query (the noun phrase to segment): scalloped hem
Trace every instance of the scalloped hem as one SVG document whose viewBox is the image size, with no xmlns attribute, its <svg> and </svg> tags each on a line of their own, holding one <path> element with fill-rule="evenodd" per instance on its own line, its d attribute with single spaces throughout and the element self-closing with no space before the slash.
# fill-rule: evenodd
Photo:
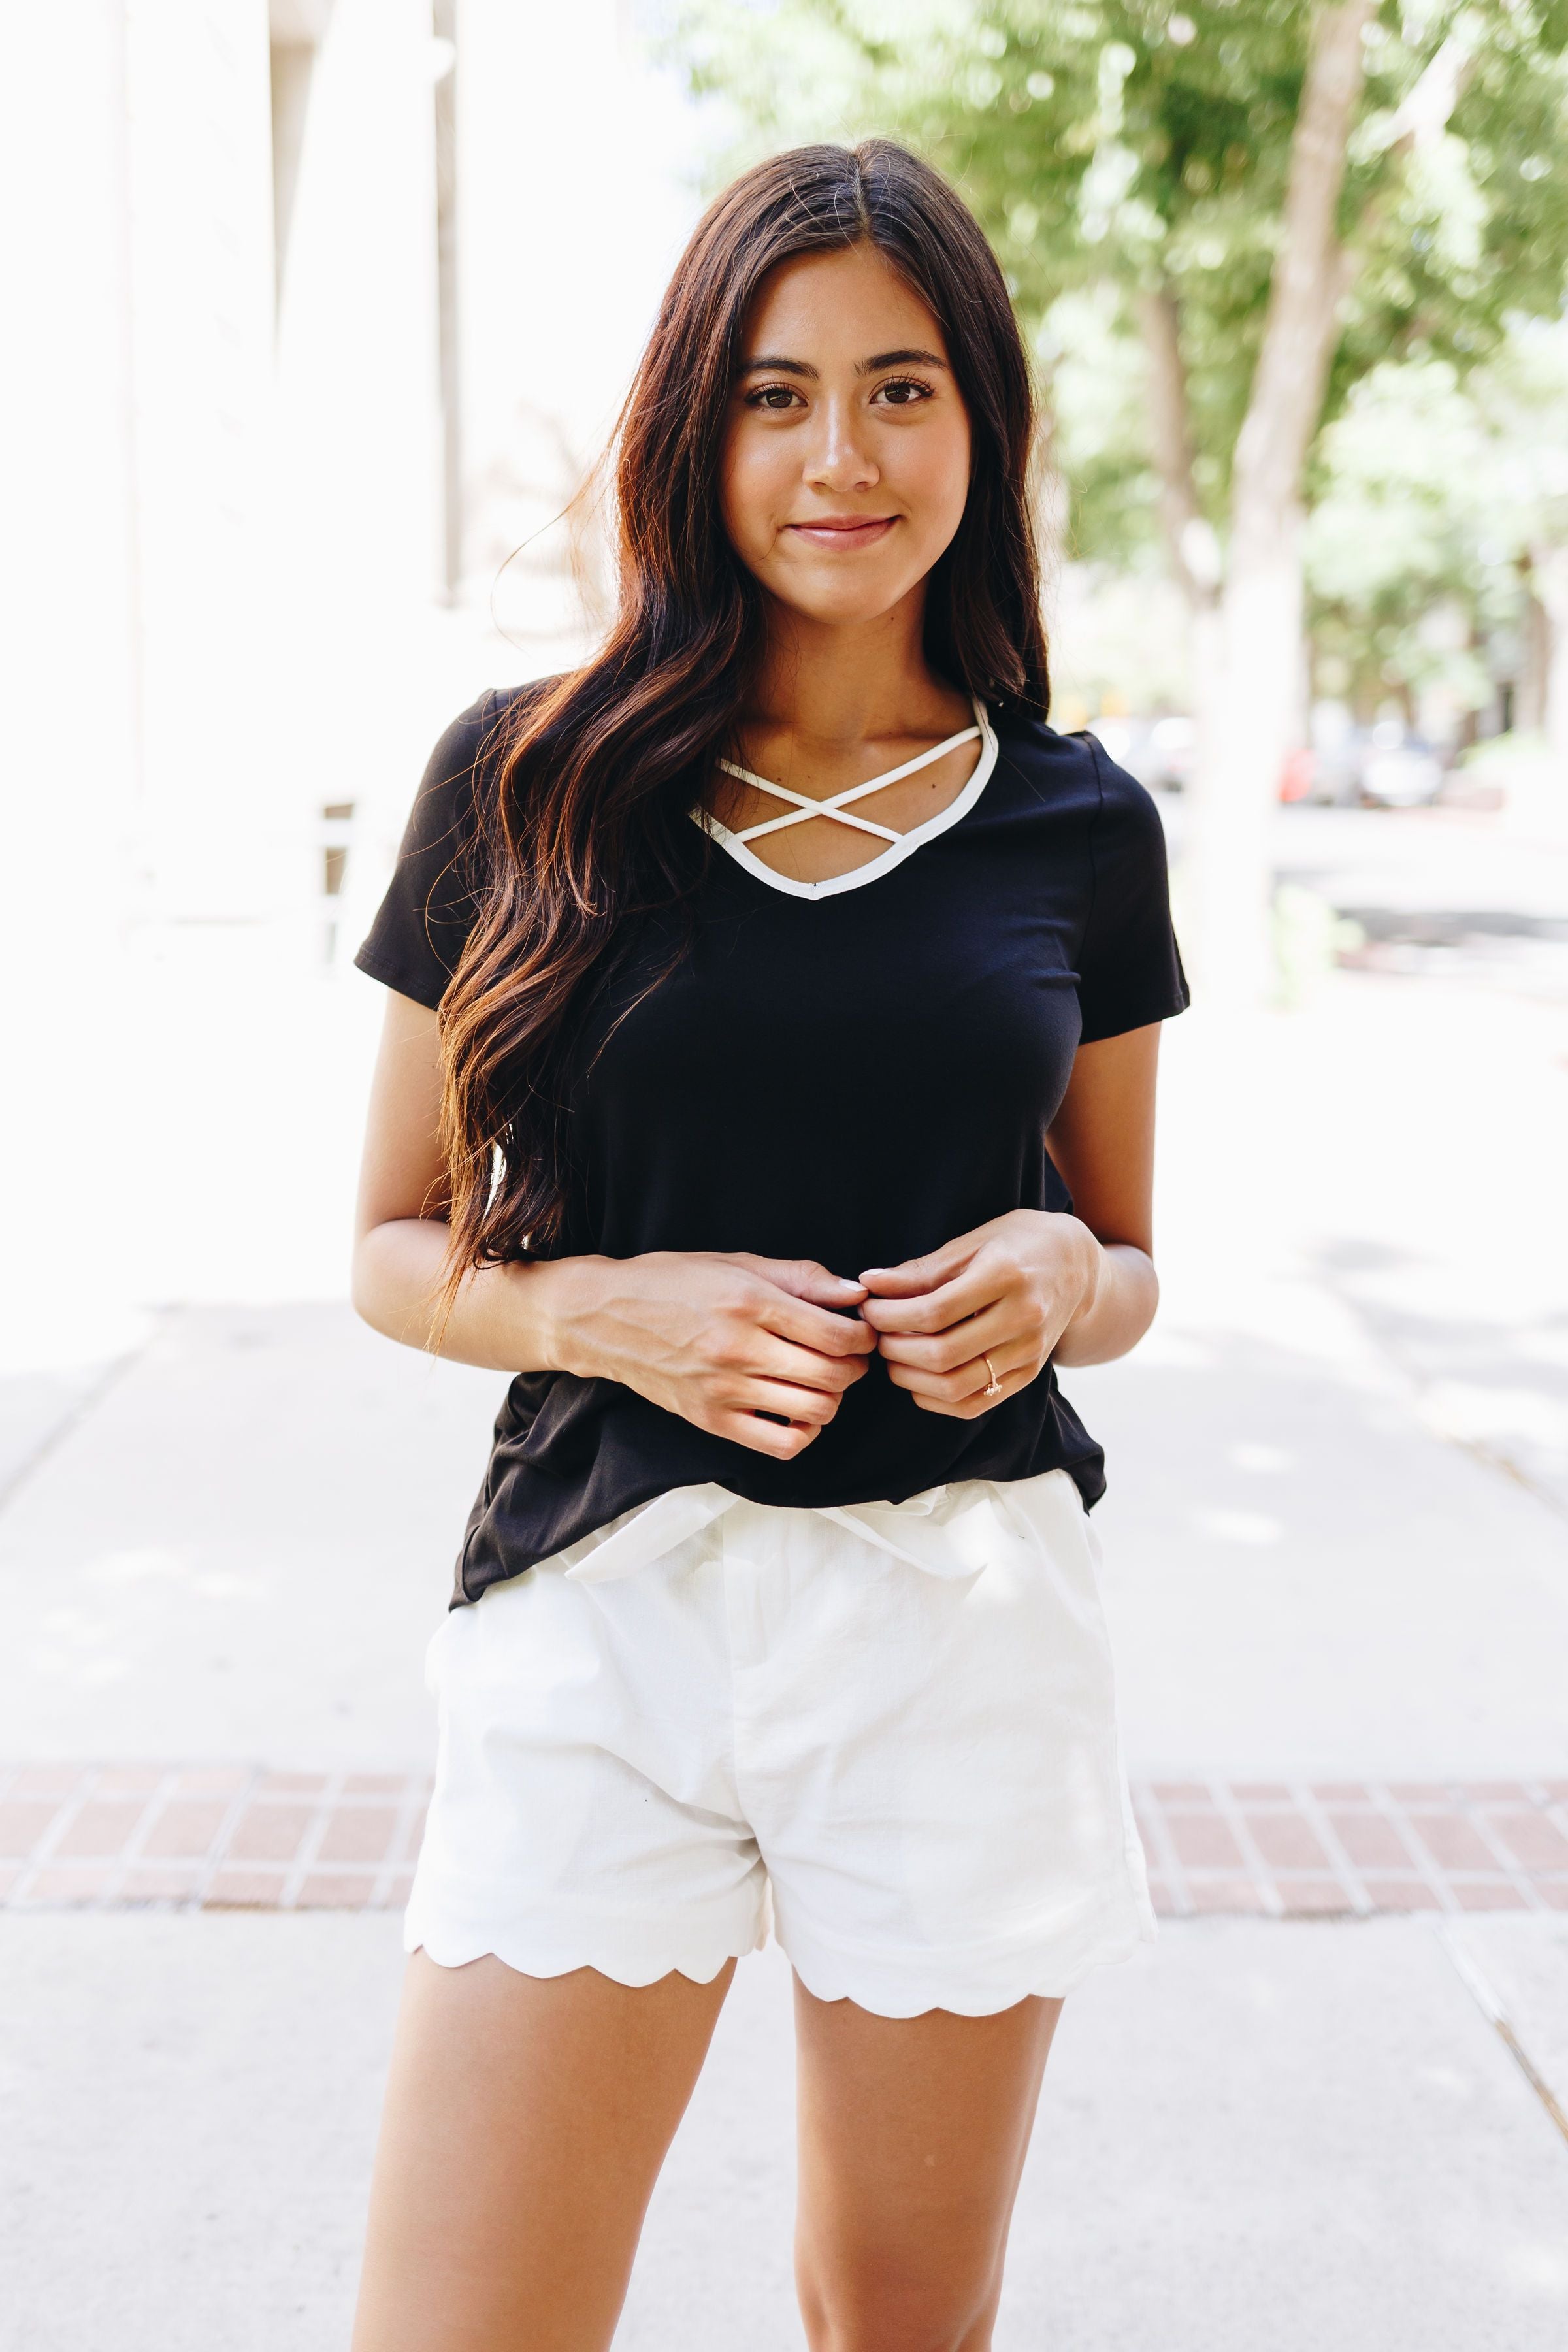
<svg viewBox="0 0 1568 2352">
<path fill-rule="evenodd" d="M 769 1936 L 767 1920 L 671 1939 L 668 1921 L 658 1923 L 658 1934 L 638 1920 L 584 1922 L 546 1931 L 543 1922 L 527 1916 L 499 1922 L 417 1914 L 412 1904 L 405 1917 L 404 1946 L 409 1953 L 421 1949 L 440 1968 L 459 1968 L 483 1957 L 495 1957 L 519 1974 L 548 1979 L 588 1967 L 626 1988 L 641 1989 L 677 1972 L 697 1984 L 710 1984 L 727 1963 L 765 1945 Z"/>
<path fill-rule="evenodd" d="M 1156 1938 L 1157 1929 L 1151 1906 L 1120 1903 L 1071 1936 L 1043 1938 L 1023 1947 L 1014 1940 L 987 1951 L 972 1948 L 904 1957 L 897 1953 L 843 1948 L 795 1927 L 779 1940 L 806 1991 L 826 2003 L 847 2000 L 872 2014 L 903 2020 L 938 2010 L 965 2017 L 996 2014 L 1028 1998 L 1063 1999 L 1097 1968 L 1122 1962 Z"/>
<path fill-rule="evenodd" d="M 1063 1999 L 1096 1969 L 1122 1962 L 1158 1933 L 1151 1908 L 1119 1905 L 1072 1936 L 906 1957 L 897 1952 L 832 1947 L 826 1940 L 795 1929 L 777 1941 L 807 1991 L 825 2003 L 847 2000 L 871 2014 L 901 2021 L 938 2010 L 963 2016 L 990 2015 L 1010 2009 L 1026 1998 Z M 422 1949 L 437 1966 L 455 1969 L 490 1956 L 521 1975 L 549 1979 L 586 1967 L 629 1989 L 642 1989 L 677 1972 L 696 1984 L 710 1984 L 727 1964 L 763 1947 L 770 1940 L 767 1922 L 721 1937 L 658 1947 L 635 1922 L 585 1925 L 567 1937 L 542 1934 L 539 1920 L 521 1919 L 499 1924 L 447 1919 L 416 1920 L 411 1907 L 404 1927 L 405 1950 Z"/>
</svg>

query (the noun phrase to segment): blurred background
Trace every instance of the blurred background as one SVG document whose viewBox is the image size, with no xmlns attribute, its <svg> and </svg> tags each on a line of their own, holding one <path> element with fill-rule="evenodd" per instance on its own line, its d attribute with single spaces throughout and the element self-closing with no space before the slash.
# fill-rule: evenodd
<svg viewBox="0 0 1568 2352">
<path fill-rule="evenodd" d="M 351 969 L 432 740 L 481 689 L 565 667 L 592 644 L 614 596 L 609 518 L 587 485 L 670 268 L 709 194 L 750 159 L 808 138 L 899 137 L 952 173 L 994 239 L 1038 370 L 1056 725 L 1089 729 L 1159 800 L 1195 1003 L 1164 1046 L 1158 1327 L 1135 1357 L 1067 1383 L 1110 1455 L 1105 1591 L 1162 1944 L 1068 2005 L 998 2343 L 1559 2347 L 1568 2306 L 1568 16 L 1555 2 L 1245 6 L 998 0 L 62 0 L 7 22 L 2 77 L 5 539 L 5 1257 L 0 1359 L 0 1917 L 15 2111 L 0 2220 L 23 2288 L 6 2346 L 342 2343 L 408 1871 L 434 1741 L 420 1672 L 503 1383 L 390 1349 L 345 1304 L 353 1178 L 382 992 Z M 787 2042 L 774 1956 L 752 1965 L 665 2185 L 619 2343 L 799 2343 L 788 2286 Z"/>
</svg>

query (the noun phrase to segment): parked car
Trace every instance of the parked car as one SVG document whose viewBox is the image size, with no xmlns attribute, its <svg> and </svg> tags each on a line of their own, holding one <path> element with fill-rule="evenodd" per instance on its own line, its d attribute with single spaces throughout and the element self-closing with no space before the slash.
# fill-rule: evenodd
<svg viewBox="0 0 1568 2352">
<path fill-rule="evenodd" d="M 1443 781 L 1443 765 L 1433 747 L 1397 721 L 1383 721 L 1372 728 L 1356 782 L 1362 802 L 1384 808 L 1424 805 L 1435 799 Z"/>
<path fill-rule="evenodd" d="M 1145 751 L 1145 765 L 1141 779 L 1150 790 L 1184 791 L 1191 782 L 1195 754 L 1196 730 L 1192 718 L 1174 713 L 1156 719 L 1151 728 Z"/>
<path fill-rule="evenodd" d="M 1433 746 L 1397 719 L 1384 719 L 1370 727 L 1352 726 L 1320 734 L 1311 750 L 1293 756 L 1281 789 L 1281 797 L 1338 806 L 1407 807 L 1426 804 L 1436 796 L 1445 775 L 1442 761 Z"/>
<path fill-rule="evenodd" d="M 1154 719 L 1109 715 L 1091 721 L 1090 730 L 1113 760 L 1150 790 L 1182 790 L 1190 779 L 1196 733 L 1190 717 L 1169 715 Z"/>
</svg>

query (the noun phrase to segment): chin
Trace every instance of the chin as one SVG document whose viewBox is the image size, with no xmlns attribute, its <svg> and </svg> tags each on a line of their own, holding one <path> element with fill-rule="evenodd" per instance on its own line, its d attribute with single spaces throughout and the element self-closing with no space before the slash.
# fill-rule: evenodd
<svg viewBox="0 0 1568 2352">
<path fill-rule="evenodd" d="M 905 581 L 874 584 L 867 581 L 852 582 L 846 580 L 806 586 L 799 583 L 780 583 L 773 591 L 779 602 L 799 615 L 823 625 L 851 626 L 879 621 L 907 597 L 915 583 Z"/>
</svg>

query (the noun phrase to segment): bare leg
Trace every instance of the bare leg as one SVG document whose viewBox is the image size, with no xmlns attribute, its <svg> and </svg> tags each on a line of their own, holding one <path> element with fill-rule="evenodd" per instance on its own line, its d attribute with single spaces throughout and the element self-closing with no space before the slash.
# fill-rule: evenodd
<svg viewBox="0 0 1568 2352">
<path fill-rule="evenodd" d="M 587 1968 L 551 1979 L 522 1976 L 491 1957 L 449 1970 L 416 1952 L 408 1967 L 375 2167 L 353 2352 L 602 2352 L 615 2331 L 648 2198 L 703 2061 L 734 1968 L 731 1961 L 706 1986 L 674 1973 L 644 1989 L 626 1988 Z"/>
<path fill-rule="evenodd" d="M 818 2001 L 795 1980 L 799 2074 L 800 2189 L 795 2263 L 802 2311 L 813 2352 L 985 2352 L 991 2342 L 1011 2214 L 1060 2001 L 1032 1999 L 994 2015 L 971 2019 L 937 2010 L 910 2020 L 882 2019 L 847 2001 Z"/>
</svg>

